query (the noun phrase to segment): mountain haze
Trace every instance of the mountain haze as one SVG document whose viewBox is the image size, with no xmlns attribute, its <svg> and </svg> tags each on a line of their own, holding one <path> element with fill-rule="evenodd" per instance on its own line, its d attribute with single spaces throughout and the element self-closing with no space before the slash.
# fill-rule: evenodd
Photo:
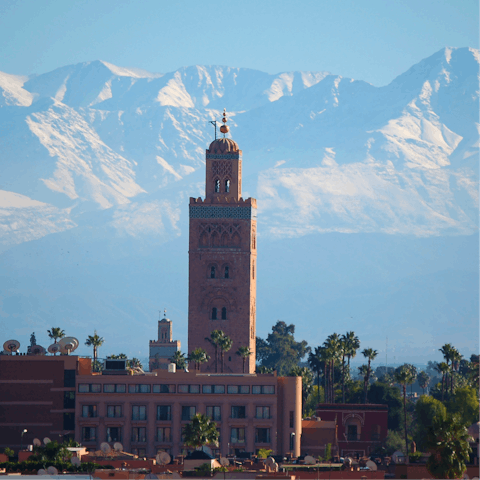
<svg viewBox="0 0 480 480">
<path fill-rule="evenodd" d="M 397 360 L 433 358 L 442 343 L 453 343 L 466 355 L 478 349 L 478 246 L 479 51 L 467 48 L 445 48 L 409 69 L 384 88 L 325 72 L 286 72 L 274 75 L 254 70 L 219 66 L 191 66 L 160 75 L 99 61 L 71 65 L 31 78 L 0 73 L 0 326 L 5 335 L 26 343 L 31 332 L 36 331 L 38 342 L 47 345 L 46 329 L 58 325 L 81 340 L 96 328 L 107 341 L 100 354 L 120 353 L 144 357 L 156 330 L 156 310 L 167 307 L 175 332 L 186 351 L 188 197 L 204 196 L 204 152 L 215 135 L 210 121 L 219 118 L 226 107 L 232 136 L 243 151 L 243 194 L 258 198 L 259 260 L 257 322 L 259 335 L 264 336 L 277 318 L 297 325 L 297 333 L 315 346 L 335 331 L 355 330 L 364 343 L 383 352 L 387 334 L 397 345 Z"/>
</svg>

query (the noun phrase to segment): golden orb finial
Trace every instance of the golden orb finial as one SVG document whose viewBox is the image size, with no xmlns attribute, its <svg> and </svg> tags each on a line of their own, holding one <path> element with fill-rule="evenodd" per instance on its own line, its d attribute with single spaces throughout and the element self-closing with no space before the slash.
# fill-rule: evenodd
<svg viewBox="0 0 480 480">
<path fill-rule="evenodd" d="M 222 122 L 224 123 L 220 128 L 221 133 L 225 134 L 224 135 L 229 131 L 229 126 L 225 124 L 228 120 L 228 118 L 226 116 L 226 110 L 224 107 Z"/>
</svg>

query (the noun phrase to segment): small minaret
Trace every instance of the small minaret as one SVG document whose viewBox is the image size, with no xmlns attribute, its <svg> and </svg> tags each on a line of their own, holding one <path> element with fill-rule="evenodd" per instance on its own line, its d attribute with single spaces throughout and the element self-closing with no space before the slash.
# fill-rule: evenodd
<svg viewBox="0 0 480 480">
<path fill-rule="evenodd" d="M 175 352 L 180 350 L 182 344 L 177 340 L 173 340 L 172 327 L 172 321 L 166 317 L 166 309 L 164 309 L 164 318 L 159 318 L 158 323 L 158 340 L 150 340 L 149 349 L 149 366 L 150 370 L 159 369 L 167 369 L 170 361 Z M 161 317 L 161 313 L 159 311 L 159 317 Z"/>
</svg>

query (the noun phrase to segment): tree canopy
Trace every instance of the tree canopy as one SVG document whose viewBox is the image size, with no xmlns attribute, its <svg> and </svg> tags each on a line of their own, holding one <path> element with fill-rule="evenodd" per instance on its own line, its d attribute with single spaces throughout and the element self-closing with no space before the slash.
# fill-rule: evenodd
<svg viewBox="0 0 480 480">
<path fill-rule="evenodd" d="M 257 360 L 261 366 L 271 368 L 277 371 L 277 375 L 286 376 L 294 367 L 298 366 L 299 362 L 310 352 L 310 348 L 305 340 L 297 342 L 294 337 L 295 327 L 293 324 L 289 325 L 282 321 L 278 321 L 272 328 L 272 332 L 268 335 L 266 340 L 257 337 L 256 342 Z"/>
</svg>

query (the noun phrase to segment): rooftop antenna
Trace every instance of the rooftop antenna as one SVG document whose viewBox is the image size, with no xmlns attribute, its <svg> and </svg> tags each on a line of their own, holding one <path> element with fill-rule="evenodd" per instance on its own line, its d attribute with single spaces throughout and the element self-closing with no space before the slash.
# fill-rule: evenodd
<svg viewBox="0 0 480 480">
<path fill-rule="evenodd" d="M 210 122 L 213 126 L 214 124 L 215 130 L 215 141 L 217 138 L 217 121 L 215 120 L 213 121 L 209 121 L 209 124 Z"/>
</svg>

